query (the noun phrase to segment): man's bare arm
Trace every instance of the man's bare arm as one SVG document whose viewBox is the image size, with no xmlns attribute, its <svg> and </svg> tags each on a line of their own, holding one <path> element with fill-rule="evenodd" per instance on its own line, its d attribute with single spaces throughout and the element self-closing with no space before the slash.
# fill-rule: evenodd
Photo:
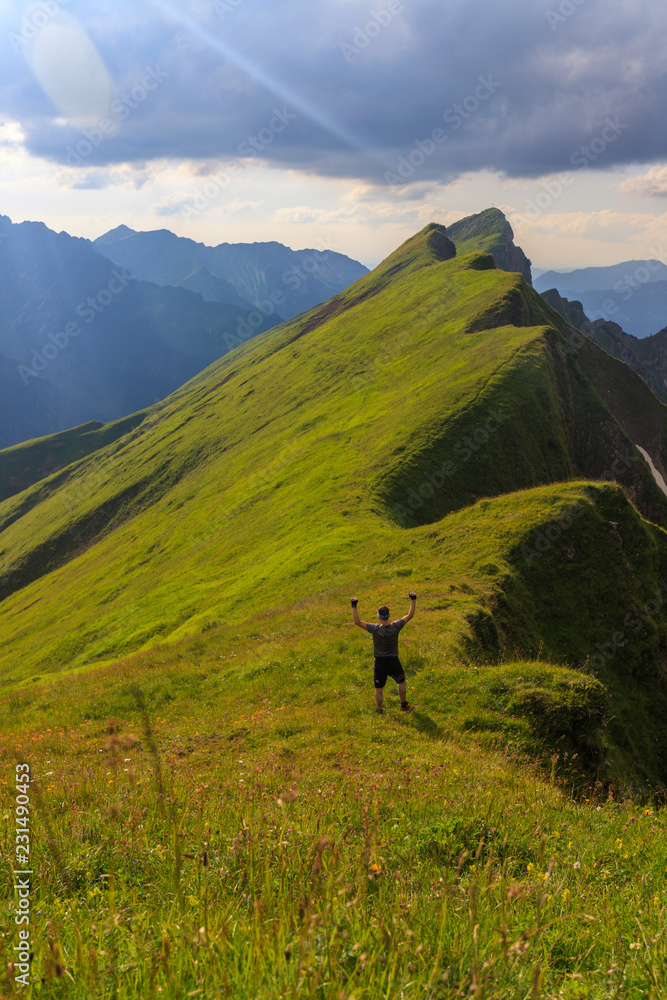
<svg viewBox="0 0 667 1000">
<path fill-rule="evenodd" d="M 416 603 L 417 595 L 411 592 L 409 596 L 410 596 L 411 600 L 411 605 L 408 614 L 404 616 L 402 620 L 407 623 L 411 620 L 414 615 L 416 608 Z"/>
<path fill-rule="evenodd" d="M 365 630 L 367 623 L 360 620 L 357 608 L 357 603 L 356 599 L 352 599 L 352 611 L 354 624 L 360 627 Z"/>
</svg>

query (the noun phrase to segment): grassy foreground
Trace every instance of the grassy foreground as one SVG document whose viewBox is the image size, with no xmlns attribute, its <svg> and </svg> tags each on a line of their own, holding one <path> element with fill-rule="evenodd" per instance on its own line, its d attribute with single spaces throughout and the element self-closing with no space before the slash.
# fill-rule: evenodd
<svg viewBox="0 0 667 1000">
<path fill-rule="evenodd" d="M 33 968 L 26 997 L 117 998 L 247 997 L 398 998 L 474 996 L 479 998 L 664 996 L 667 847 L 663 807 L 595 789 L 582 795 L 554 754 L 552 773 L 528 765 L 541 729 L 516 711 L 495 743 L 469 727 L 484 693 L 483 671 L 429 653 L 424 619 L 415 618 L 406 663 L 414 714 L 400 715 L 395 690 L 385 690 L 386 715 L 375 715 L 366 635 L 325 623 L 317 640 L 291 639 L 278 628 L 260 647 L 243 634 L 218 632 L 83 675 L 3 699 L 1 824 L 6 890 L 0 926 L 6 957 L 15 941 L 11 867 L 14 837 L 14 770 L 16 755 L 32 768 Z M 2 996 L 13 996 L 11 969 L 3 974 Z"/>
</svg>

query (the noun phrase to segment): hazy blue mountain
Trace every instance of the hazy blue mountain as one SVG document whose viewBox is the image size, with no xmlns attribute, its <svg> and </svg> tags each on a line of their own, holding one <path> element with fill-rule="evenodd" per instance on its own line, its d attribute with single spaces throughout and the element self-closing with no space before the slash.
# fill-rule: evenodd
<svg viewBox="0 0 667 1000">
<path fill-rule="evenodd" d="M 259 306 L 266 315 L 272 309 L 273 323 L 290 318 L 317 305 L 343 290 L 368 272 L 364 265 L 342 254 L 327 250 L 293 250 L 277 242 L 222 244 L 212 247 L 178 236 L 167 230 L 137 232 L 123 225 L 108 232 L 94 241 L 92 245 L 105 256 L 128 269 L 135 277 L 164 285 L 176 285 L 193 288 L 214 301 Z"/>
<path fill-rule="evenodd" d="M 627 261 L 614 265 L 598 267 L 590 267 L 563 272 L 551 270 L 542 272 L 533 283 L 539 293 L 555 287 L 563 296 L 566 292 L 575 293 L 593 291 L 612 290 L 617 286 L 617 291 L 632 289 L 634 285 L 639 286 L 651 282 L 667 280 L 667 265 L 653 259 Z"/>
<path fill-rule="evenodd" d="M 541 293 L 543 298 L 576 329 L 580 331 L 602 348 L 605 352 L 622 361 L 639 374 L 663 403 L 667 403 L 667 329 L 663 329 L 652 335 L 641 339 L 628 334 L 616 323 L 598 318 L 594 323 L 586 316 L 581 302 L 577 300 L 570 301 L 560 295 L 556 289 L 551 289 Z M 569 346 L 574 354 L 581 342 L 574 337 L 570 339 Z"/>
<path fill-rule="evenodd" d="M 644 338 L 655 334 L 667 325 L 667 266 L 656 260 L 637 260 L 606 267 L 592 267 L 561 273 L 550 271 L 543 273 L 535 282 L 536 289 L 541 292 L 556 289 L 563 298 L 580 301 L 587 316 L 594 321 L 601 319 L 615 323 L 636 338 Z"/>
<path fill-rule="evenodd" d="M 611 290 L 591 290 L 583 292 L 575 292 L 556 286 L 562 297 L 570 299 L 575 298 L 580 301 L 587 316 L 594 321 L 598 319 L 614 322 L 634 337 L 643 338 L 651 336 L 667 326 L 667 281 L 655 281 L 639 287 L 635 290 L 624 288 L 622 292 Z"/>
<path fill-rule="evenodd" d="M 276 320 L 236 305 L 204 301 L 201 295 L 183 288 L 164 287 L 134 279 L 127 270 L 114 264 L 92 248 L 90 242 L 48 229 L 42 222 L 26 222 L 15 226 L 7 216 L 0 216 L 0 354 L 4 359 L 0 369 L 0 397 L 6 402 L 1 413 L 0 439 L 5 446 L 33 436 L 55 432 L 90 419 L 114 420 L 163 398 L 238 343 L 274 325 Z"/>
<path fill-rule="evenodd" d="M 200 293 L 206 300 L 238 305 L 248 310 L 253 308 L 251 302 L 239 294 L 234 286 L 223 278 L 215 275 L 198 261 L 198 245 L 189 240 L 182 240 L 167 230 L 139 233 L 122 224 L 91 243 L 95 250 L 125 267 L 138 279 L 149 281 L 162 286 L 182 287 Z"/>
<path fill-rule="evenodd" d="M 0 448 L 5 448 L 17 443 L 56 432 L 64 426 L 74 426 L 93 419 L 93 412 L 83 404 L 73 400 L 60 390 L 39 376 L 28 378 L 27 384 L 17 377 L 17 363 L 0 354 Z"/>
</svg>

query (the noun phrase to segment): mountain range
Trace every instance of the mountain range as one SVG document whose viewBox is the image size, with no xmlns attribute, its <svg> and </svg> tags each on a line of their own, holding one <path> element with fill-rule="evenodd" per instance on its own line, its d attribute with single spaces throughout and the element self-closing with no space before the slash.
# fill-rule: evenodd
<svg viewBox="0 0 667 1000">
<path fill-rule="evenodd" d="M 381 595 L 393 609 L 409 585 L 419 587 L 419 608 L 429 638 L 412 650 L 435 683 L 422 697 L 423 726 L 444 725 L 439 686 L 449 683 L 441 665 L 454 660 L 469 678 L 459 696 L 466 727 L 495 740 L 524 741 L 534 754 L 575 753 L 577 769 L 603 783 L 667 783 L 667 685 L 663 663 L 667 626 L 659 613 L 641 614 L 667 577 L 667 499 L 659 481 L 667 477 L 667 410 L 630 368 L 584 337 L 571 348 L 573 329 L 520 275 L 499 269 L 489 252 L 459 253 L 444 226 L 431 224 L 407 241 L 376 268 L 325 303 L 238 346 L 127 425 L 73 432 L 64 443 L 59 435 L 0 453 L 0 482 L 12 481 L 0 506 L 0 676 L 5 687 L 43 685 L 109 664 L 143 663 L 160 648 L 165 670 L 189 636 L 237 688 L 244 683 L 243 664 L 221 663 L 230 636 L 252 635 L 259 643 L 305 635 L 317 677 L 343 676 L 354 669 L 338 640 L 351 593 L 367 608 Z M 128 697 L 112 675 L 99 713 Z M 69 465 L 49 459 L 48 450 L 66 452 Z M 275 668 L 288 669 L 279 648 Z"/>
<path fill-rule="evenodd" d="M 99 252 L 131 272 L 134 277 L 164 286 L 184 287 L 198 292 L 209 301 L 235 304 L 247 309 L 260 308 L 268 315 L 288 319 L 322 302 L 367 273 L 368 269 L 358 262 L 331 250 L 293 250 L 277 242 L 245 244 L 222 244 L 212 247 L 177 236 L 169 231 L 136 232 L 126 226 L 119 226 L 95 240 L 92 245 Z"/>
<path fill-rule="evenodd" d="M 577 300 L 571 301 L 561 296 L 555 288 L 542 293 L 543 298 L 578 331 L 582 333 L 612 356 L 621 360 L 638 373 L 661 401 L 667 403 L 667 328 L 649 337 L 638 338 L 626 333 L 618 324 L 600 319 L 592 321 L 585 314 L 582 303 Z M 570 335 L 569 350 L 576 350 L 578 337 Z"/>
<path fill-rule="evenodd" d="M 92 420 L 116 420 L 163 398 L 232 347 L 282 321 L 280 309 L 289 300 L 272 286 L 259 310 L 225 281 L 194 267 L 188 277 L 179 271 L 181 240 L 168 233 L 170 247 L 177 247 L 171 267 L 175 286 L 142 280 L 121 263 L 103 256 L 89 241 L 49 230 L 43 223 L 27 222 L 15 225 L 5 216 L 0 217 L 0 389 L 0 446 L 4 447 Z M 367 271 L 363 266 L 336 254 L 336 264 L 318 263 L 318 274 L 311 279 L 307 254 L 271 244 L 271 250 L 242 247 L 243 272 L 249 282 L 252 274 L 265 275 L 271 253 L 279 261 L 270 273 L 292 266 L 305 276 L 296 295 L 318 301 Z M 163 256 L 161 274 L 164 280 L 167 266 Z M 256 289 L 268 287 L 258 276 Z M 106 243 L 117 245 L 108 233 Z"/>
<path fill-rule="evenodd" d="M 544 272 L 535 281 L 536 290 L 543 292 L 555 288 L 562 298 L 580 301 L 587 316 L 593 321 L 600 319 L 607 322 L 612 322 L 636 338 L 645 338 L 657 333 L 667 326 L 667 266 L 657 259 L 628 261 L 605 267 L 590 267 L 562 273 L 553 271 Z"/>
<path fill-rule="evenodd" d="M 232 347 L 300 312 L 313 308 L 367 273 L 366 267 L 337 252 L 312 250 L 294 251 L 277 243 L 204 246 L 166 231 L 136 232 L 123 225 L 92 242 L 53 232 L 41 223 L 12 224 L 7 217 L 0 217 L 0 246 L 7 264 L 0 277 L 0 448 L 88 422 L 117 420 L 162 398 Z M 511 227 L 501 212 L 493 209 L 459 221 L 450 231 L 461 252 L 479 249 L 494 253 L 499 267 L 519 271 L 530 281 L 530 262 L 514 244 Z"/>
</svg>

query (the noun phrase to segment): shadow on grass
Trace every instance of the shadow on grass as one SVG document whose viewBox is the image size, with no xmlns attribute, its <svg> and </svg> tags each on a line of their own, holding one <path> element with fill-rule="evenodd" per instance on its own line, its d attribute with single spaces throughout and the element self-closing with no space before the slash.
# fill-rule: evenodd
<svg viewBox="0 0 667 1000">
<path fill-rule="evenodd" d="M 445 734 L 441 727 L 429 716 L 422 712 L 415 710 L 409 713 L 399 713 L 399 718 L 411 719 L 415 728 L 421 733 L 431 739 L 435 740 L 439 740 L 443 739 Z"/>
</svg>

